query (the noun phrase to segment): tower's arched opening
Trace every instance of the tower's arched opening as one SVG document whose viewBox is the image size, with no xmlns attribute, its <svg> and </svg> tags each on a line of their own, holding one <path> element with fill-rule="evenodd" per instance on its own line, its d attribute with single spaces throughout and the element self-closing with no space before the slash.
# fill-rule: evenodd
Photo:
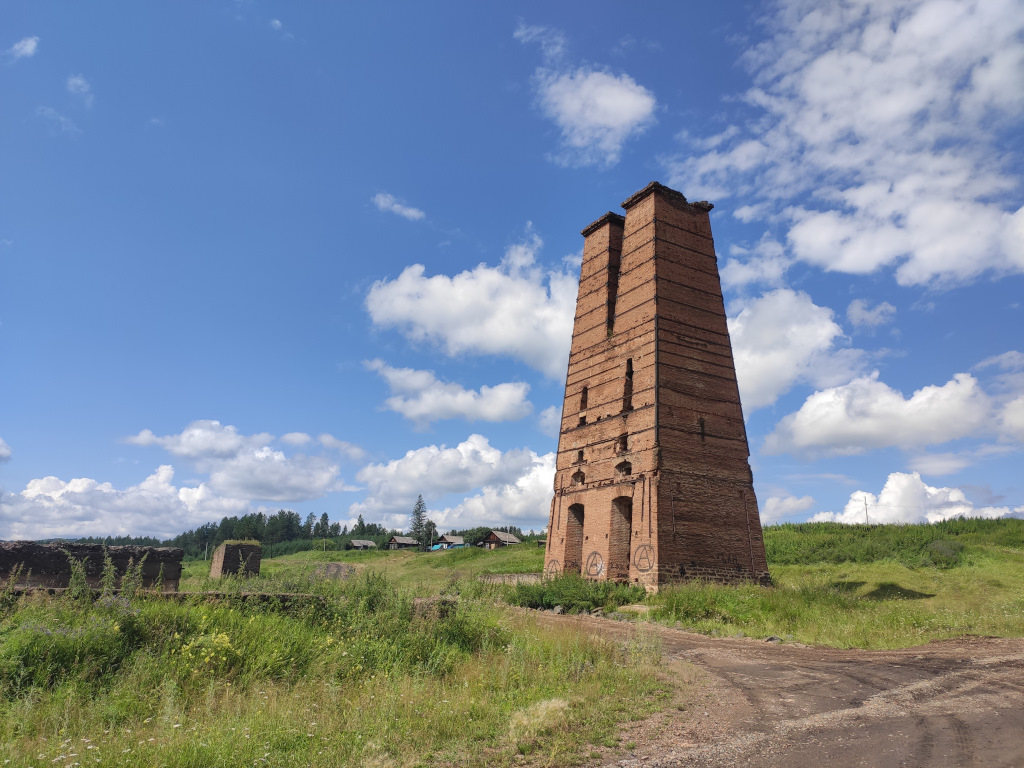
<svg viewBox="0 0 1024 768">
<path fill-rule="evenodd" d="M 565 532 L 565 561 L 563 565 L 563 573 L 580 573 L 581 569 L 584 537 L 583 533 L 585 514 L 583 504 L 573 504 L 568 509 L 568 515 Z"/>
<path fill-rule="evenodd" d="M 628 580 L 629 576 L 632 527 L 632 498 L 624 496 L 620 496 L 612 500 L 611 523 L 609 537 L 608 578 L 614 580 Z"/>
</svg>

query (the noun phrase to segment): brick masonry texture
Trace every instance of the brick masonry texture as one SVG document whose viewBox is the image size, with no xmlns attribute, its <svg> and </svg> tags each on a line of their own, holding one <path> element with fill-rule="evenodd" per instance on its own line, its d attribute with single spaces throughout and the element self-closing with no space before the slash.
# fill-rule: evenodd
<svg viewBox="0 0 1024 768">
<path fill-rule="evenodd" d="M 683 194 L 653 182 L 623 203 L 625 217 L 610 212 L 583 229 L 584 252 L 564 399 L 545 561 L 545 573 L 578 572 L 591 579 L 636 582 L 653 591 L 665 583 L 689 578 L 770 583 L 742 413 L 709 218 L 710 204 L 687 202 Z"/>
<path fill-rule="evenodd" d="M 83 563 L 87 582 L 92 587 L 100 587 L 104 563 L 104 546 L 99 544 L 78 544 L 74 543 L 40 544 L 29 541 L 0 542 L 0 584 L 5 584 L 16 567 L 23 566 L 16 586 L 59 588 L 68 587 L 71 574 L 69 555 Z M 113 564 L 119 584 L 130 563 L 134 565 L 142 564 L 141 573 L 144 587 L 173 592 L 179 587 L 183 549 L 136 546 L 111 546 L 106 548 Z"/>
<path fill-rule="evenodd" d="M 211 559 L 211 565 L 210 578 L 219 578 L 226 575 L 235 575 L 254 576 L 259 575 L 261 563 L 261 544 L 245 544 L 225 542 L 218 546 Z"/>
</svg>

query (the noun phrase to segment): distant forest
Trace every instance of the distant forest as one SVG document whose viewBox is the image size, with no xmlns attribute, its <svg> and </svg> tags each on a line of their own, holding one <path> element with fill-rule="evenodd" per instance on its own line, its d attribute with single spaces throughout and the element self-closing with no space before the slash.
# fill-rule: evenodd
<svg viewBox="0 0 1024 768">
<path fill-rule="evenodd" d="M 261 512 L 223 518 L 219 523 L 211 522 L 163 541 L 153 537 L 112 536 L 108 537 L 84 537 L 75 540 L 84 543 L 104 543 L 111 546 L 129 545 L 175 547 L 183 549 L 186 560 L 203 559 L 221 543 L 228 540 L 257 540 L 264 546 L 264 558 L 321 548 L 330 550 L 351 549 L 353 539 L 373 541 L 377 547 L 383 549 L 392 535 L 402 535 L 401 531 L 387 529 L 378 523 L 366 523 L 360 515 L 351 529 L 338 523 L 331 523 L 325 512 L 318 520 L 312 512 L 303 520 L 298 513 L 283 509 L 269 516 Z M 462 536 L 469 545 L 476 545 L 492 530 L 502 530 L 513 534 L 522 540 L 536 536 L 532 530 L 527 534 L 515 526 L 477 527 L 464 530 L 451 530 L 448 534 Z"/>
</svg>

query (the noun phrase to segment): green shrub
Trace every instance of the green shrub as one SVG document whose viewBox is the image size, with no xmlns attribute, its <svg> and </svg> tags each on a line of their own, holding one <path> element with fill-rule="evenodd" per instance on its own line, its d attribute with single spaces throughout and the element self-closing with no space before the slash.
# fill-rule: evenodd
<svg viewBox="0 0 1024 768">
<path fill-rule="evenodd" d="M 931 542 L 926 548 L 921 560 L 922 566 L 932 566 L 940 568 L 950 568 L 960 564 L 965 546 L 962 542 L 941 539 Z"/>
</svg>

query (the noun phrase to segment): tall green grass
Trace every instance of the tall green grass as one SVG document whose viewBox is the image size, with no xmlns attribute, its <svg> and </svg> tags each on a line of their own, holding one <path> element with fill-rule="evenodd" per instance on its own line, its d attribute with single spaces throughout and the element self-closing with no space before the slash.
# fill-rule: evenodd
<svg viewBox="0 0 1024 768">
<path fill-rule="evenodd" d="M 381 573 L 366 572 L 344 582 L 302 584 L 304 591 L 320 590 L 326 598 L 287 612 L 270 603 L 136 598 L 105 597 L 95 601 L 34 595 L 10 604 L 0 620 L 0 764 L 91 764 L 191 766 L 270 764 L 305 765 L 506 765 L 522 752 L 539 752 L 555 762 L 569 762 L 585 744 L 612 740 L 616 721 L 650 711 L 661 688 L 655 676 L 658 649 L 641 642 L 625 649 L 569 629 L 542 633 L 527 616 L 512 615 L 490 603 L 463 598 L 425 610 Z"/>
<path fill-rule="evenodd" d="M 654 619 L 711 634 L 744 634 L 759 637 L 775 636 L 810 643 L 844 647 L 889 648 L 913 646 L 933 640 L 970 634 L 1024 637 L 1024 520 L 955 519 L 931 525 L 848 525 L 821 523 L 766 527 L 764 536 L 774 587 L 727 586 L 695 582 L 669 586 L 649 599 Z"/>
<path fill-rule="evenodd" d="M 888 560 L 912 567 L 952 567 L 961 563 L 964 551 L 969 546 L 991 546 L 1024 550 L 1024 520 L 1012 519 L 983 520 L 957 518 L 933 524 L 913 525 L 849 525 L 837 523 L 801 523 L 765 527 L 764 538 L 769 565 L 811 565 L 821 563 L 868 563 Z"/>
</svg>

